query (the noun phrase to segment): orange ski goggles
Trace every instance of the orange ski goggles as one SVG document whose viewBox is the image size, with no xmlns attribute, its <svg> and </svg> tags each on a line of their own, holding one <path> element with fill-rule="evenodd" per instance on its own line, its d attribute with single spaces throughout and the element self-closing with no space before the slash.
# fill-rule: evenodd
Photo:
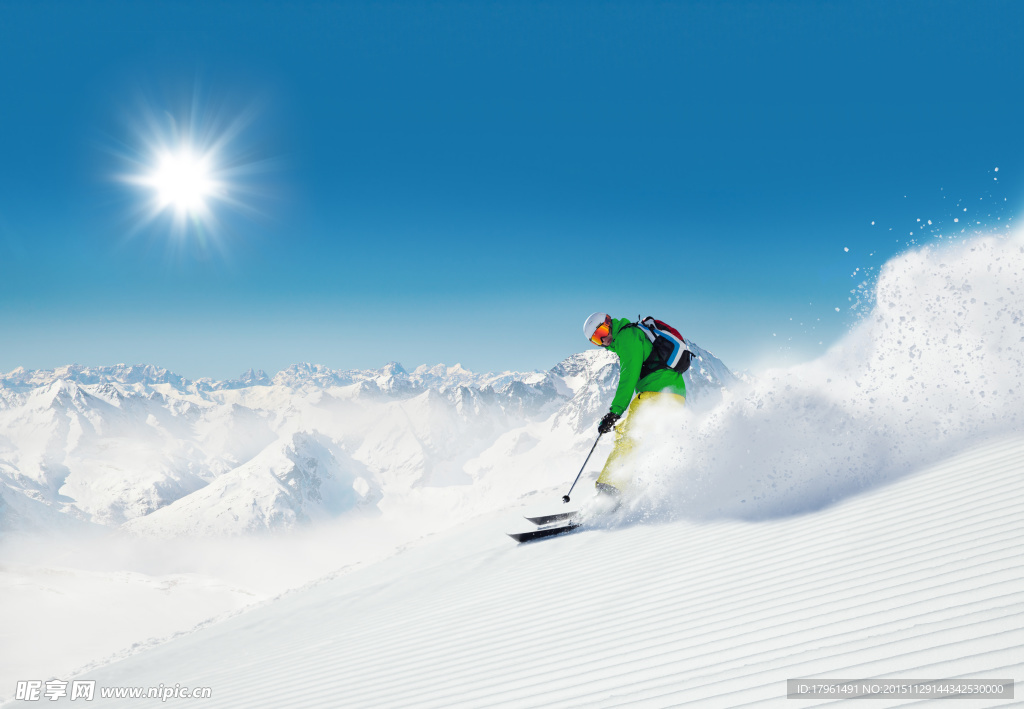
<svg viewBox="0 0 1024 709">
<path fill-rule="evenodd" d="M 610 333 L 610 324 L 606 322 L 599 325 L 591 336 L 590 339 L 593 344 L 603 346 L 603 339 L 607 337 Z"/>
</svg>

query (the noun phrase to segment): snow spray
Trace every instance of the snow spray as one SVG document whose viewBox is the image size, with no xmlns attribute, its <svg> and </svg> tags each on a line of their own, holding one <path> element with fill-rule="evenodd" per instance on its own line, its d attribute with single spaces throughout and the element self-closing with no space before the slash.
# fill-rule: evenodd
<svg viewBox="0 0 1024 709">
<path fill-rule="evenodd" d="M 637 425 L 646 440 L 637 459 L 638 507 L 650 516 L 759 519 L 805 513 L 893 480 L 989 439 L 1024 433 L 1024 234 L 1007 237 L 981 237 L 955 243 L 915 249 L 890 259 L 878 276 L 872 310 L 823 356 L 808 363 L 766 372 L 754 382 L 732 388 L 710 412 L 653 412 Z"/>
</svg>

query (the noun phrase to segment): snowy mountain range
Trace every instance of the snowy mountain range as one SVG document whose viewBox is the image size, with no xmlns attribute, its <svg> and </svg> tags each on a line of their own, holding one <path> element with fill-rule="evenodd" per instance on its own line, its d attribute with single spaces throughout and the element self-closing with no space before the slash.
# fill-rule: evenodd
<svg viewBox="0 0 1024 709">
<path fill-rule="evenodd" d="M 486 462 L 513 437 L 524 454 L 529 440 L 554 439 L 573 452 L 609 405 L 617 380 L 618 361 L 612 353 L 595 350 L 571 356 L 547 372 L 473 373 L 458 365 L 420 366 L 410 372 L 394 361 L 377 370 L 334 370 L 320 365 L 296 364 L 272 376 L 251 369 L 233 381 L 190 380 L 153 365 L 90 367 L 72 365 L 50 370 L 16 370 L 0 376 L 0 531 L 45 529 L 56 525 L 119 527 L 130 534 L 177 535 L 219 535 L 283 529 L 356 511 L 380 513 L 392 499 L 406 498 L 418 489 L 469 485 L 488 475 L 507 474 L 517 467 L 506 457 L 504 466 Z M 720 360 L 694 345 L 697 356 L 685 377 L 691 402 L 707 400 L 737 380 Z M 532 427 L 548 430 L 531 434 Z"/>
</svg>

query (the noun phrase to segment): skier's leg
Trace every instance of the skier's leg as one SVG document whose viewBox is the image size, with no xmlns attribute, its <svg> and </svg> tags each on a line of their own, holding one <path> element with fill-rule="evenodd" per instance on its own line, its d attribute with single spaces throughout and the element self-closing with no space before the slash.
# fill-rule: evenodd
<svg viewBox="0 0 1024 709">
<path fill-rule="evenodd" d="M 627 463 L 635 443 L 630 434 L 630 429 L 642 400 L 647 392 L 641 392 L 633 400 L 627 410 L 626 415 L 622 423 L 615 427 L 615 441 L 613 450 L 609 456 L 596 483 L 598 492 L 610 494 L 619 494 L 628 486 L 630 478 L 630 469 Z"/>
<path fill-rule="evenodd" d="M 598 492 L 610 494 L 618 494 L 627 489 L 631 481 L 633 472 L 630 461 L 636 442 L 631 432 L 639 408 L 644 404 L 655 399 L 676 402 L 681 406 L 685 403 L 685 397 L 671 392 L 657 392 L 646 391 L 638 393 L 627 409 L 627 414 L 622 423 L 615 428 L 616 435 L 615 444 L 596 483 Z"/>
</svg>

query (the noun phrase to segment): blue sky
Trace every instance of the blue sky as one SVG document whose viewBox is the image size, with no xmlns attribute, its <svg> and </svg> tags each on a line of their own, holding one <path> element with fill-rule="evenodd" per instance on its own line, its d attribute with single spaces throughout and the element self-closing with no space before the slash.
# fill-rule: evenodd
<svg viewBox="0 0 1024 709">
<path fill-rule="evenodd" d="M 1014 221 L 1023 197 L 1024 5 L 1018 2 L 280 2 L 0 2 L 0 369 L 152 362 L 191 377 L 231 378 L 251 366 L 272 372 L 301 360 L 342 368 L 458 361 L 475 370 L 547 368 L 584 347 L 581 323 L 593 310 L 660 316 L 737 369 L 805 358 L 824 351 L 854 320 L 849 291 L 895 252 L 966 228 L 997 230 Z M 184 133 L 203 146 L 228 136 L 217 153 L 225 198 L 208 200 L 215 223 L 176 225 L 169 211 L 152 214 L 153 190 L 125 179 L 153 173 L 155 144 L 171 148 Z"/>
</svg>

